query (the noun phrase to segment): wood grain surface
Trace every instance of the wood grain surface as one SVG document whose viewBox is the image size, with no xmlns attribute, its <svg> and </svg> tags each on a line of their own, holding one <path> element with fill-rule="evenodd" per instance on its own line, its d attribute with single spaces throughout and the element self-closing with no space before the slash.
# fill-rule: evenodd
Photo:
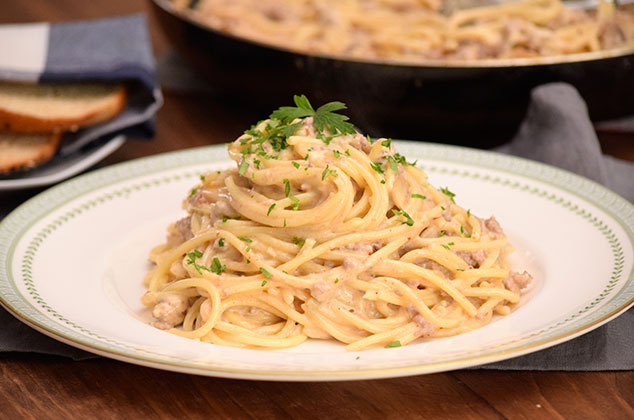
<svg viewBox="0 0 634 420">
<path fill-rule="evenodd" d="M 78 362 L 52 356 L 0 353 L 0 419 L 50 419 L 69 418 L 132 419 L 141 418 L 164 419 L 296 419 L 552 419 L 634 419 L 634 372 L 537 372 L 466 370 L 396 379 L 326 383 L 259 382 L 202 377 L 158 370 L 105 359 Z M 104 161 L 104 165 L 167 151 L 231 141 L 254 121 L 264 116 L 218 100 L 202 93 L 180 93 L 165 91 L 165 104 L 157 116 L 157 136 L 151 141 L 131 139 L 119 150 Z M 144 11 L 149 12 L 149 4 L 141 0 L 1 0 L 0 5 L 0 22 L 58 21 L 104 17 Z M 634 161 L 634 135 L 603 133 L 600 139 L 605 152 Z M 148 14 L 151 36 L 157 58 L 170 48 L 152 15 Z M 37 191 L 12 193 L 0 199 L 14 201 L 16 205 Z"/>
</svg>

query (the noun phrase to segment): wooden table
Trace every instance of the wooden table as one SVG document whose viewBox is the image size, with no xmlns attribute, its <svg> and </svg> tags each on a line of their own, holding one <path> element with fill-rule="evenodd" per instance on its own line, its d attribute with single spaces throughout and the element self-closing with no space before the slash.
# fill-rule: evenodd
<svg viewBox="0 0 634 420">
<path fill-rule="evenodd" d="M 300 383 L 256 382 L 210 378 L 167 372 L 105 359 L 76 362 L 52 356 L 0 353 L 0 418 L 216 418 L 255 419 L 299 418 L 306 419 L 377 418 L 536 419 L 551 418 L 586 419 L 591 418 L 634 419 L 634 372 L 534 372 L 467 370 L 397 379 L 332 383 Z M 110 164 L 152 154 L 232 140 L 261 115 L 250 115 L 217 102 L 205 95 L 181 94 L 167 91 L 164 105 L 157 115 L 157 136 L 151 142 L 131 140 L 103 163 Z M 149 10 L 149 5 L 141 0 L 82 1 L 78 0 L 4 0 L 0 6 L 0 22 L 55 21 L 103 17 Z M 600 138 L 605 152 L 634 161 L 634 136 L 605 135 Z M 163 54 L 170 47 L 150 13 L 150 28 L 156 56 Z M 2 198 L 18 204 L 37 191 L 15 193 Z"/>
</svg>

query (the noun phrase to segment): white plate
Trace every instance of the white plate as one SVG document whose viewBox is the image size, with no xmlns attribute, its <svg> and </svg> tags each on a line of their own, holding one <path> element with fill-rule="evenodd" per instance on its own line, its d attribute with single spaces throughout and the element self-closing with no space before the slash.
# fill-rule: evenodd
<svg viewBox="0 0 634 420">
<path fill-rule="evenodd" d="M 521 306 L 507 317 L 499 317 L 486 327 L 455 337 L 423 340 L 405 347 L 347 353 L 337 342 L 310 340 L 296 348 L 280 351 L 235 349 L 192 341 L 147 326 L 147 312 L 138 301 L 144 290 L 141 279 L 148 268 L 147 255 L 150 248 L 164 239 L 167 224 L 182 216 L 181 199 L 198 180 L 199 172 L 228 167 L 225 146 L 214 146 L 161 155 L 108 167 L 66 182 L 43 193 L 18 208 L 0 224 L 0 299 L 6 308 L 25 323 L 61 341 L 98 354 L 138 364 L 183 372 L 225 377 L 274 380 L 334 380 L 380 378 L 436 372 L 488 363 L 529 353 L 574 338 L 614 318 L 634 303 L 634 205 L 596 183 L 559 169 L 526 160 L 470 149 L 420 143 L 396 142 L 397 149 L 411 160 L 417 159 L 435 186 L 450 186 L 458 203 L 482 216 L 495 215 L 517 248 L 513 263 L 520 269 L 528 268 L 537 278 Z"/>
<path fill-rule="evenodd" d="M 71 154 L 64 156 L 58 155 L 54 157 L 48 162 L 33 169 L 6 176 L 0 178 L 0 191 L 4 191 L 46 186 L 54 184 L 71 177 L 94 165 L 117 150 L 125 141 L 125 136 L 119 135 L 110 139 L 89 144 L 80 150 Z"/>
</svg>

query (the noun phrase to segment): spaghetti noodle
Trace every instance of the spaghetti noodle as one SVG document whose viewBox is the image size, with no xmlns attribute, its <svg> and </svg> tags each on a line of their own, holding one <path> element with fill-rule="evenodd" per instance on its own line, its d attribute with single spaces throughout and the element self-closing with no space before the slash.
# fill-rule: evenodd
<svg viewBox="0 0 634 420">
<path fill-rule="evenodd" d="M 503 2 L 497 5 L 440 13 L 453 3 L 448 0 L 244 0 L 172 0 L 176 8 L 191 9 L 192 16 L 213 28 L 253 40 L 309 53 L 322 53 L 355 58 L 385 59 L 411 62 L 435 60 L 462 60 L 548 56 L 586 52 L 634 45 L 634 12 L 625 8 L 617 10 L 611 1 L 600 1 L 596 10 L 583 10 L 567 7 L 559 0 L 523 0 Z"/>
<path fill-rule="evenodd" d="M 456 204 L 451 190 L 430 186 L 425 173 L 395 151 L 390 139 L 371 141 L 355 131 L 343 115 L 334 113 L 345 105 L 330 102 L 315 111 L 304 96 L 295 98 L 297 107 L 282 107 L 229 145 L 229 154 L 238 167 L 204 174 L 183 203 L 188 216 L 170 225 L 167 242 L 152 250 L 150 258 L 156 265 L 145 278 L 148 291 L 141 300 L 153 309 L 154 325 L 178 335 L 216 344 L 244 347 L 277 348 L 295 346 L 310 338 L 333 338 L 346 344 L 346 349 L 353 351 L 375 346 L 401 346 L 421 337 L 444 337 L 462 333 L 487 324 L 494 314 L 506 315 L 519 300 L 521 291 L 531 279 L 528 273 L 511 272 L 504 258 L 513 249 L 494 217 L 482 220 Z"/>
</svg>

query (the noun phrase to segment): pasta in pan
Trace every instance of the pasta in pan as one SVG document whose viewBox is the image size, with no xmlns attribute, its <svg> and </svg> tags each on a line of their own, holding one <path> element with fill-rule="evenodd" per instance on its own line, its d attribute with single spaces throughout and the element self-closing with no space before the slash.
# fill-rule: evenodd
<svg viewBox="0 0 634 420">
<path fill-rule="evenodd" d="M 333 54 L 346 57 L 395 60 L 412 62 L 435 60 L 466 60 L 547 56 L 586 52 L 634 45 L 634 11 L 625 8 L 617 10 L 611 1 L 600 1 L 596 10 L 581 10 L 568 7 L 560 0 L 523 0 L 502 2 L 498 5 L 459 10 L 450 13 L 449 6 L 461 0 L 200 0 L 172 0 L 176 8 L 190 10 L 193 16 L 213 28 L 253 40 L 309 53 Z"/>
<path fill-rule="evenodd" d="M 205 173 L 183 202 L 188 216 L 170 225 L 167 242 L 153 249 L 149 258 L 156 264 L 145 279 L 148 290 L 141 301 L 152 308 L 155 326 L 181 336 L 222 345 L 273 349 L 295 346 L 309 338 L 337 340 L 346 344 L 346 350 L 354 351 L 379 346 L 404 346 L 420 337 L 447 337 L 489 324 L 494 314 L 507 315 L 519 300 L 521 291 L 531 280 L 530 274 L 510 271 L 505 258 L 513 249 L 494 217 L 484 220 L 454 203 L 454 195 L 449 189 L 430 186 L 425 173 L 396 152 L 389 138 L 372 141 L 356 132 L 345 116 L 335 112 L 345 106 L 334 101 L 315 110 L 304 96 L 295 97 L 297 107 L 282 107 L 229 145 L 229 155 L 236 163 L 236 168 Z"/>
</svg>

